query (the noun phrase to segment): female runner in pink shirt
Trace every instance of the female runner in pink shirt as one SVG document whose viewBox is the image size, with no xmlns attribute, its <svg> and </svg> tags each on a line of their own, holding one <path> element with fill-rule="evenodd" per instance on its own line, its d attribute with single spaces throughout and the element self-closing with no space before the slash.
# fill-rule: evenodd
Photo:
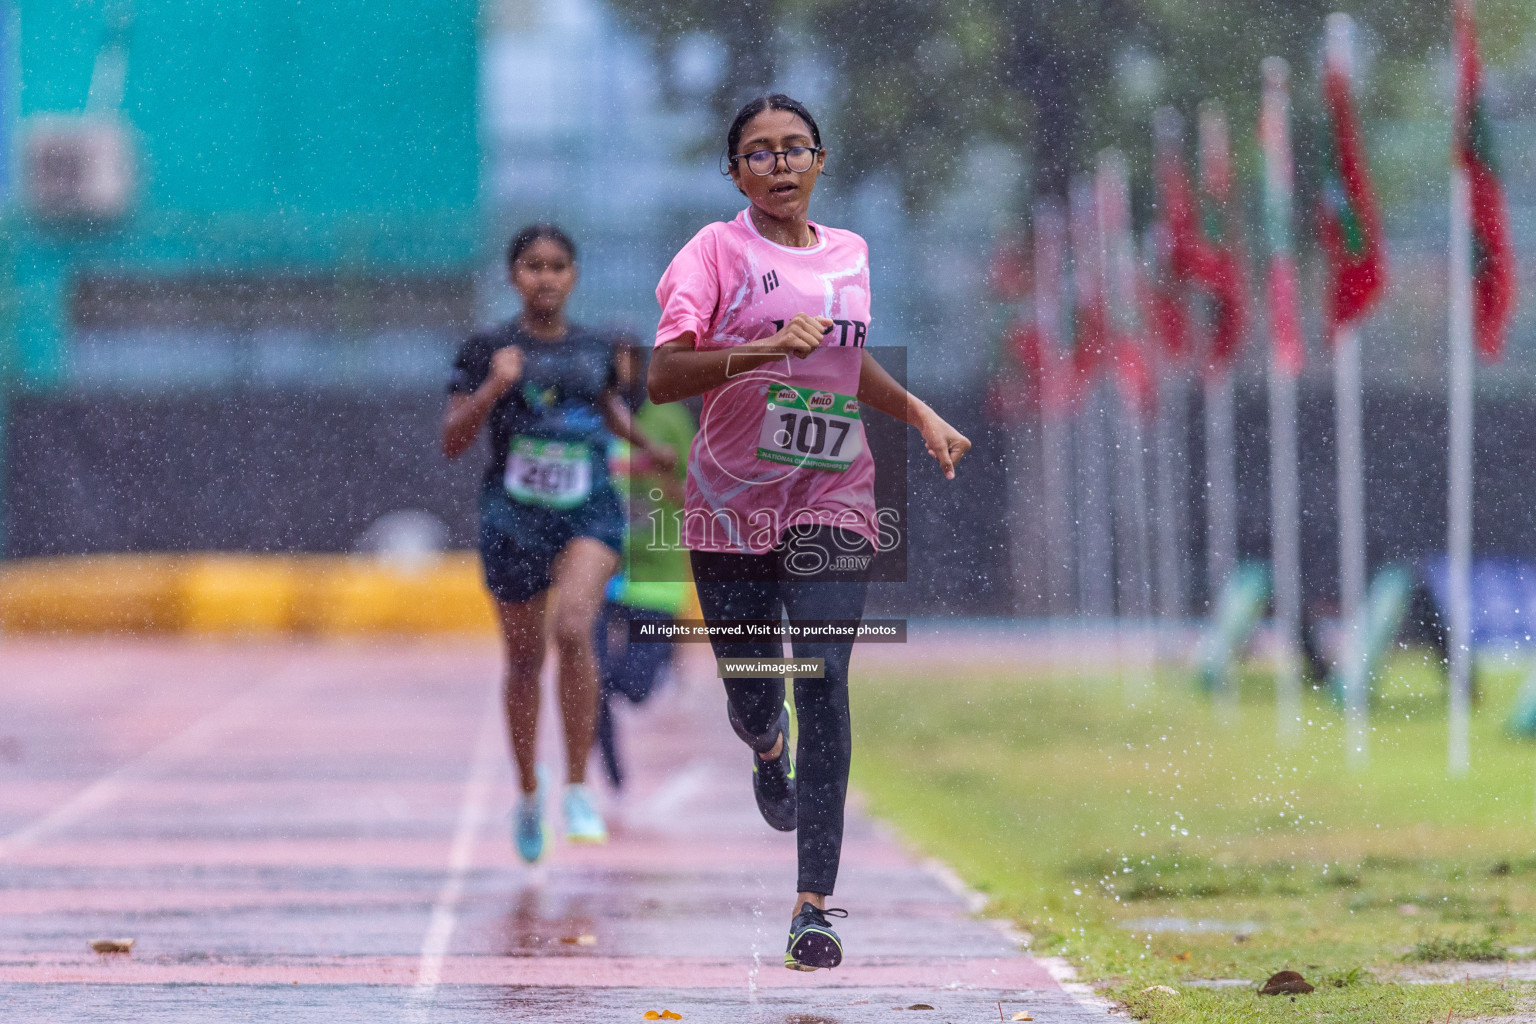
<svg viewBox="0 0 1536 1024">
<path fill-rule="evenodd" d="M 863 439 L 862 408 L 868 406 L 915 426 L 948 479 L 971 443 L 924 403 L 909 394 L 865 351 L 871 322 L 867 245 L 857 234 L 808 221 L 810 198 L 827 157 L 816 122 L 800 102 L 776 93 L 745 104 L 730 127 L 727 142 L 728 174 L 751 205 L 732 221 L 707 225 L 676 255 L 656 290 L 662 313 L 647 381 L 651 401 L 670 402 L 703 393 L 704 411 L 689 456 L 681 542 L 689 548 L 703 614 L 711 625 L 748 621 L 854 622 L 862 618 L 870 559 L 880 542 L 872 460 Z M 797 679 L 794 691 L 799 730 L 794 768 L 786 745 L 788 717 L 782 677 L 726 679 L 728 717 L 736 733 L 753 749 L 753 787 L 759 810 L 772 828 L 798 831 L 799 881 L 784 965 L 803 971 L 838 965 L 844 951 L 826 916 L 839 862 L 851 744 L 847 677 L 852 641 L 796 642 L 795 658 L 823 658 L 824 678 Z M 713 639 L 717 658 L 781 657 L 779 639 Z"/>
</svg>

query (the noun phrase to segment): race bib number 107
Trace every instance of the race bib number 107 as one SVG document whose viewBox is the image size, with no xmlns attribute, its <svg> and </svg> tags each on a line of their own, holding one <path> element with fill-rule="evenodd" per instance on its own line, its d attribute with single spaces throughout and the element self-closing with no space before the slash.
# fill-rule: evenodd
<svg viewBox="0 0 1536 1024">
<path fill-rule="evenodd" d="M 771 385 L 768 389 L 766 407 L 758 441 L 757 458 L 773 462 L 839 472 L 846 471 L 863 448 L 863 433 L 859 402 L 855 397 L 830 391 L 784 385 Z"/>
</svg>

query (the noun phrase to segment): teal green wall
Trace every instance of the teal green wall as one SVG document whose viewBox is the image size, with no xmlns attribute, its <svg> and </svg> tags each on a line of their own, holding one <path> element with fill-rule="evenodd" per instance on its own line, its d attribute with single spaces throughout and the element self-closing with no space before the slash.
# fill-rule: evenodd
<svg viewBox="0 0 1536 1024">
<path fill-rule="evenodd" d="M 470 0 L 133 0 L 123 112 L 140 133 L 145 165 L 144 209 L 201 212 L 298 211 L 317 214 L 420 212 L 471 208 L 476 203 L 478 175 L 476 127 L 476 4 Z M 21 114 L 83 110 L 96 49 L 105 35 L 104 0 L 20 0 Z"/>
<path fill-rule="evenodd" d="M 138 134 L 141 174 L 136 210 L 126 223 L 98 229 L 64 230 L 11 216 L 14 265 L 7 277 L 17 316 L 6 332 L 14 345 L 13 371 L 25 386 L 57 384 L 67 363 L 66 290 L 72 277 L 95 269 L 158 275 L 218 271 L 407 273 L 468 270 L 478 247 L 477 2 L 461 0 L 18 0 L 16 11 L 20 37 L 15 56 L 20 115 L 84 111 L 95 56 L 106 35 L 107 4 L 132 3 L 123 114 Z"/>
</svg>

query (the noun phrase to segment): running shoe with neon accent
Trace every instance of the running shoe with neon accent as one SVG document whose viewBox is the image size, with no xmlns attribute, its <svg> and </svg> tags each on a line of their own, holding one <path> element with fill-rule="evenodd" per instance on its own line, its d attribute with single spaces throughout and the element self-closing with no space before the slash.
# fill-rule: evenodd
<svg viewBox="0 0 1536 1024">
<path fill-rule="evenodd" d="M 752 755 L 753 791 L 760 814 L 771 827 L 782 832 L 794 831 L 797 826 L 797 791 L 794 768 L 789 748 L 787 703 L 778 721 L 779 733 L 783 740 L 783 749 L 778 757 L 765 762 L 755 751 Z"/>
<path fill-rule="evenodd" d="M 545 846 L 546 828 L 543 813 L 543 785 L 533 793 L 523 795 L 513 813 L 513 839 L 519 855 L 527 863 L 532 864 L 538 861 L 542 855 Z"/>
<path fill-rule="evenodd" d="M 607 842 L 608 834 L 604 821 L 597 810 L 590 790 L 584 784 L 569 784 L 565 791 L 563 809 L 567 840 L 574 843 L 585 843 L 600 844 Z"/>
<path fill-rule="evenodd" d="M 841 942 L 828 921 L 829 916 L 847 918 L 847 911 L 840 908 L 819 909 L 806 901 L 792 922 L 784 962 L 786 968 L 807 972 L 837 967 L 841 963 L 843 952 Z"/>
</svg>

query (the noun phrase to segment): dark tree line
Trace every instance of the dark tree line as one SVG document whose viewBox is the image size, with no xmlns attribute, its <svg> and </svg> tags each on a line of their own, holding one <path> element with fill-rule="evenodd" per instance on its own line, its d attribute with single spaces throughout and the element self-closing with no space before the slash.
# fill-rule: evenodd
<svg viewBox="0 0 1536 1024">
<path fill-rule="evenodd" d="M 1308 108 L 1326 14 L 1342 7 L 1361 21 L 1363 50 L 1372 56 L 1377 106 L 1392 107 L 1394 83 L 1430 76 L 1432 59 L 1447 46 L 1449 0 L 1140 0 L 688 0 L 613 0 L 622 13 L 664 47 L 685 33 L 707 31 L 725 47 L 725 67 L 713 100 L 722 117 L 743 99 L 772 85 L 796 46 L 832 64 L 836 73 L 835 121 L 841 126 L 839 166 L 856 174 L 876 167 L 896 172 L 909 203 L 922 206 L 945 187 L 964 148 L 984 139 L 1016 143 L 1031 157 L 1036 191 L 1062 194 L 1072 173 L 1104 145 L 1118 144 L 1144 167 L 1152 106 L 1169 103 L 1191 114 L 1200 100 L 1213 97 L 1226 101 L 1236 126 L 1251 126 L 1257 113 L 1260 60 L 1273 54 L 1288 58 L 1295 72 L 1298 110 Z M 1527 0 L 1483 0 L 1480 10 L 1491 59 L 1526 34 L 1536 18 Z"/>
</svg>

